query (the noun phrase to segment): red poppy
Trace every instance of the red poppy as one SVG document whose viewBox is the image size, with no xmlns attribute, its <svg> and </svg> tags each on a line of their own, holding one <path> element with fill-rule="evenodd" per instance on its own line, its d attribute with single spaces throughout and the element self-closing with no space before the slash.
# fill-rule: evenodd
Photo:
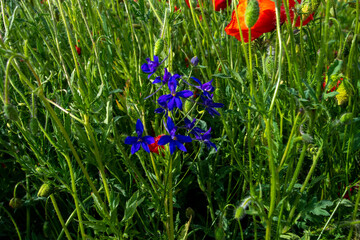
<svg viewBox="0 0 360 240">
<path fill-rule="evenodd" d="M 251 29 L 251 41 L 259 37 L 264 33 L 272 31 L 276 28 L 276 22 L 275 3 L 271 0 L 258 0 L 260 10 L 258 19 L 254 26 Z M 240 26 L 245 43 L 249 41 L 248 36 L 248 28 L 245 23 L 245 13 L 247 6 L 247 0 L 240 0 L 236 10 L 238 14 L 239 21 L 238 25 L 236 11 L 233 11 L 231 21 L 227 26 L 225 30 L 227 34 L 236 37 L 240 42 L 241 40 L 239 30 L 239 24 Z M 280 18 L 281 22 L 284 22 L 286 17 L 285 12 L 282 5 L 281 10 Z"/>
<path fill-rule="evenodd" d="M 76 50 L 79 56 L 81 55 L 81 48 L 76 45 L 75 46 Z"/>
<path fill-rule="evenodd" d="M 274 1 L 270 0 L 258 0 L 260 10 L 258 19 L 254 26 L 251 29 L 251 41 L 259 37 L 264 33 L 273 31 L 276 27 L 276 16 L 275 5 Z M 235 11 L 232 14 L 231 22 L 226 26 L 225 30 L 227 34 L 236 37 L 240 42 L 241 40 L 239 29 L 239 25 L 241 29 L 244 40 L 244 42 L 248 42 L 248 28 L 245 23 L 245 13 L 247 6 L 247 0 L 240 0 L 236 10 L 238 14 L 240 25 L 237 21 L 237 17 Z M 290 17 L 292 21 L 294 17 L 295 4 L 295 0 L 289 0 Z M 286 14 L 283 4 L 280 9 L 280 24 L 284 23 L 286 20 Z M 303 21 L 302 25 L 306 25 L 309 21 L 313 19 L 313 15 L 311 15 Z M 300 26 L 300 17 L 298 17 L 295 26 Z M 300 3 L 302 0 L 296 0 Z"/>
<path fill-rule="evenodd" d="M 189 8 L 190 8 L 190 4 L 189 0 L 185 0 L 186 3 Z M 197 6 L 195 7 L 199 7 L 199 5 L 197 1 Z"/>
<path fill-rule="evenodd" d="M 309 16 L 304 19 L 303 20 L 301 25 L 301 20 L 300 15 L 296 20 L 295 26 L 297 27 L 300 27 L 300 25 L 304 26 L 310 22 L 312 19 L 313 21 L 313 14 L 310 14 Z M 295 5 L 295 1 L 293 0 L 289 0 L 290 17 L 293 22 L 294 17 Z M 301 1 L 302 0 L 297 0 L 300 5 Z"/>
<path fill-rule="evenodd" d="M 159 147 L 158 142 L 163 135 L 160 135 L 154 138 L 155 142 L 149 145 L 148 144 L 150 151 L 151 152 L 158 154 L 159 154 Z M 163 149 L 165 149 L 164 146 L 159 146 Z"/>
<path fill-rule="evenodd" d="M 212 0 L 215 10 L 216 11 L 220 11 L 222 9 L 226 9 L 226 7 L 231 5 L 231 0 Z"/>
</svg>

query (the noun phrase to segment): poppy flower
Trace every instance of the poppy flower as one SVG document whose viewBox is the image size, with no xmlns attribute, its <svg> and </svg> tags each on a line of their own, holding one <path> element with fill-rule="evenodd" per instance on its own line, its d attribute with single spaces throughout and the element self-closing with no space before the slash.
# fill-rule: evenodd
<svg viewBox="0 0 360 240">
<path fill-rule="evenodd" d="M 259 37 L 264 33 L 270 32 L 276 29 L 276 19 L 275 2 L 271 0 L 258 0 L 260 10 L 258 19 L 254 26 L 251 29 L 251 40 L 257 39 Z M 245 23 L 245 13 L 247 6 L 247 0 L 241 0 L 237 6 L 236 10 L 238 14 L 240 25 L 237 21 L 236 11 L 232 12 L 232 17 L 230 22 L 225 29 L 227 34 L 236 37 L 240 42 L 241 40 L 239 29 L 239 25 L 241 29 L 244 40 L 244 42 L 248 42 L 248 28 Z M 293 21 L 295 13 L 295 0 L 289 0 L 290 18 Z M 281 24 L 285 22 L 287 17 L 283 4 L 280 9 L 280 22 Z M 303 26 L 313 19 L 312 13 L 310 16 L 303 20 L 302 24 Z M 300 26 L 300 16 L 296 20 L 295 26 L 298 27 Z M 300 3 L 301 3 L 301 0 L 296 0 Z"/>
<path fill-rule="evenodd" d="M 155 142 L 149 145 L 148 144 L 150 151 L 150 152 L 154 153 L 159 154 L 159 147 L 162 147 L 160 148 L 165 149 L 165 147 L 163 146 L 158 145 L 158 143 L 161 137 L 165 135 L 160 135 L 154 138 Z"/>
<path fill-rule="evenodd" d="M 76 45 L 75 46 L 76 50 L 79 56 L 81 55 L 81 48 Z"/>
<path fill-rule="evenodd" d="M 186 3 L 189 8 L 190 8 L 190 4 L 189 0 L 185 0 Z M 195 7 L 199 7 L 198 1 L 196 0 L 197 6 Z M 195 0 L 190 0 L 193 1 Z M 193 6 L 194 6 L 194 5 L 193 4 Z"/>
<path fill-rule="evenodd" d="M 227 7 L 227 6 L 231 5 L 231 0 L 212 0 L 214 7 L 215 11 L 220 11 L 222 9 L 226 9 Z"/>
<path fill-rule="evenodd" d="M 260 10 L 259 12 L 259 16 L 257 21 L 251 29 L 251 41 L 259 37 L 264 33 L 272 31 L 276 28 L 276 22 L 275 3 L 271 0 L 258 0 Z M 249 42 L 248 35 L 248 28 L 245 23 L 245 14 L 247 6 L 247 0 L 240 0 L 235 11 L 233 11 L 232 16 L 230 23 L 226 26 L 225 30 L 227 34 L 236 37 L 241 42 L 241 38 L 239 30 L 239 25 L 241 29 L 244 40 L 244 42 Z M 281 8 L 280 21 L 284 23 L 286 16 L 283 6 Z M 239 23 L 237 21 L 237 14 L 239 19 Z"/>
<path fill-rule="evenodd" d="M 295 25 L 295 27 L 305 26 L 307 24 L 312 20 L 313 20 L 313 14 L 311 14 L 304 19 L 303 20 L 301 25 L 301 16 L 297 17 Z M 293 23 L 295 12 L 294 14 L 296 4 L 294 0 L 289 0 L 290 20 L 291 19 Z M 298 3 L 301 4 L 302 0 L 297 0 Z M 285 12 L 284 13 L 285 15 Z M 286 18 L 286 15 L 285 16 Z"/>
</svg>

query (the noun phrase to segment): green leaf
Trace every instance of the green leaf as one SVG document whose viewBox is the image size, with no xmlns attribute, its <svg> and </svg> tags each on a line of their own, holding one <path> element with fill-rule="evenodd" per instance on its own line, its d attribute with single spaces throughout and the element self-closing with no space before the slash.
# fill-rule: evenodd
<svg viewBox="0 0 360 240">
<path fill-rule="evenodd" d="M 138 191 L 132 195 L 132 196 L 126 203 L 126 207 L 123 219 L 122 218 L 121 222 L 125 222 L 131 219 L 133 216 L 135 212 L 137 207 L 144 201 L 145 197 L 140 198 L 140 195 Z"/>
<path fill-rule="evenodd" d="M 314 209 L 310 210 L 310 214 L 311 213 L 318 216 L 328 216 L 330 215 L 328 211 L 324 210 L 328 207 L 332 206 L 333 204 L 333 202 L 328 200 L 322 200 L 322 201 L 316 203 L 313 208 Z"/>
<path fill-rule="evenodd" d="M 232 76 L 226 75 L 222 73 L 217 73 L 219 74 L 214 74 L 211 76 L 224 79 L 231 78 L 232 78 Z"/>
<path fill-rule="evenodd" d="M 330 66 L 328 70 L 327 75 L 329 78 L 330 80 L 330 76 L 337 74 L 340 70 L 342 66 L 343 61 L 336 59 Z"/>
</svg>

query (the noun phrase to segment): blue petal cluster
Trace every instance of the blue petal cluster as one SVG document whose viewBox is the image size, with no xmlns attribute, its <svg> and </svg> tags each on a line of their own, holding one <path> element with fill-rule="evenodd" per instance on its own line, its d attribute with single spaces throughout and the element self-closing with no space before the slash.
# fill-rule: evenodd
<svg viewBox="0 0 360 240">
<path fill-rule="evenodd" d="M 167 132 L 171 135 L 165 135 L 161 137 L 158 143 L 158 145 L 165 145 L 169 143 L 170 153 L 172 155 L 177 147 L 178 148 L 184 152 L 188 152 L 183 144 L 186 143 L 192 142 L 192 141 L 191 137 L 182 135 L 176 134 L 177 128 L 174 123 L 170 117 L 168 117 L 167 122 L 167 126 L 166 128 Z"/>
<path fill-rule="evenodd" d="M 132 145 L 131 150 L 131 154 L 135 154 L 140 148 L 140 145 L 146 152 L 150 153 L 150 150 L 148 146 L 149 145 L 155 142 L 153 137 L 149 136 L 142 136 L 144 129 L 144 127 L 140 119 L 138 119 L 136 125 L 136 129 L 137 137 L 128 136 L 125 140 L 125 144 Z"/>
<path fill-rule="evenodd" d="M 186 116 L 184 119 L 184 126 L 176 127 L 174 122 L 170 116 L 168 116 L 168 112 L 177 109 L 181 111 L 183 108 L 183 100 L 191 101 L 200 106 L 204 107 L 205 109 L 211 116 L 220 115 L 216 108 L 221 108 L 225 105 L 221 103 L 215 103 L 213 100 L 213 94 L 215 88 L 212 84 L 213 80 L 210 81 L 203 84 L 198 78 L 192 77 L 190 78 L 199 85 L 195 85 L 191 84 L 186 81 L 178 74 L 172 75 L 165 67 L 163 77 L 157 76 L 151 84 L 162 84 L 159 88 L 149 96 L 144 99 L 146 99 L 154 95 L 166 84 L 170 93 L 160 96 L 157 100 L 159 107 L 155 109 L 155 113 L 164 113 L 167 118 L 165 128 L 169 135 L 163 135 L 156 144 L 163 146 L 169 144 L 170 152 L 172 155 L 177 148 L 184 152 L 188 152 L 184 144 L 194 141 L 198 141 L 204 143 L 209 150 L 213 146 L 217 152 L 217 146 L 211 141 L 211 127 L 206 131 L 196 126 L 197 119 L 194 118 L 191 122 Z M 125 143 L 131 145 L 131 154 L 135 153 L 142 147 L 146 152 L 150 153 L 149 145 L 155 142 L 153 137 L 149 136 L 142 136 L 144 129 L 142 122 L 138 119 L 136 125 L 136 129 L 137 137 L 130 136 L 125 139 Z M 154 56 L 154 61 L 152 61 L 148 58 L 146 59 L 147 63 L 145 63 L 140 67 L 144 73 L 147 73 L 149 78 L 154 74 L 165 59 L 160 63 L 158 56 Z M 190 90 L 185 90 L 177 91 L 180 83 L 179 80 L 196 89 L 194 92 Z M 178 128 L 186 129 L 188 134 L 192 134 L 195 138 L 188 136 L 177 134 Z M 194 66 L 198 65 L 199 60 L 196 56 L 191 61 L 192 65 Z M 198 97 L 200 91 L 200 98 L 196 101 L 192 100 Z M 193 96 L 193 99 L 187 99 L 192 96 Z"/>
</svg>

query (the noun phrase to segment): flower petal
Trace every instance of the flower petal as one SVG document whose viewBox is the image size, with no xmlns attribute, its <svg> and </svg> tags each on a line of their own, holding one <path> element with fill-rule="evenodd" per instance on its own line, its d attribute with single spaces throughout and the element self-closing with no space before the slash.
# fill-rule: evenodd
<svg viewBox="0 0 360 240">
<path fill-rule="evenodd" d="M 193 92 L 189 90 L 184 90 L 179 92 L 175 95 L 183 98 L 187 98 L 193 95 Z"/>
<path fill-rule="evenodd" d="M 171 78 L 168 83 L 168 87 L 172 94 L 175 92 L 176 92 L 177 84 L 178 84 L 176 79 Z"/>
<path fill-rule="evenodd" d="M 162 136 L 158 142 L 158 145 L 165 145 L 169 143 L 169 142 L 172 141 L 171 137 L 169 135 L 166 135 Z"/>
<path fill-rule="evenodd" d="M 172 117 L 168 117 L 167 122 L 167 129 L 169 132 L 170 133 L 175 127 L 175 125 L 172 119 L 170 118 Z"/>
<path fill-rule="evenodd" d="M 144 127 L 140 119 L 138 119 L 136 125 L 136 132 L 139 138 L 140 136 L 141 138 L 144 128 Z"/>
<path fill-rule="evenodd" d="M 185 143 L 192 142 L 192 141 L 191 137 L 187 136 L 179 135 L 175 135 L 175 136 L 177 140 L 178 141 L 182 143 Z"/>
<path fill-rule="evenodd" d="M 176 149 L 176 141 L 172 141 L 174 140 L 170 141 L 170 142 L 169 146 L 171 155 L 173 154 Z"/>
<path fill-rule="evenodd" d="M 176 145 L 181 151 L 186 152 L 187 152 L 187 151 L 184 145 L 178 141 L 175 141 Z"/>
<path fill-rule="evenodd" d="M 149 144 L 149 145 L 154 143 L 155 142 L 154 137 L 150 136 L 146 136 L 142 137 L 143 141 L 148 144 Z"/>
<path fill-rule="evenodd" d="M 153 80 L 152 84 L 160 83 L 161 82 L 161 78 L 159 77 L 160 76 L 156 77 L 154 81 Z"/>
<path fill-rule="evenodd" d="M 200 87 L 202 84 L 200 80 L 194 77 L 191 77 L 191 79 L 192 79 L 199 84 Z"/>
<path fill-rule="evenodd" d="M 135 144 L 138 140 L 138 137 L 136 137 L 128 136 L 125 140 L 125 144 L 131 145 Z"/>
<path fill-rule="evenodd" d="M 145 73 L 150 73 L 150 71 L 149 67 L 147 63 L 145 63 L 141 66 L 141 70 Z"/>
<path fill-rule="evenodd" d="M 166 107 L 166 102 L 170 100 L 173 96 L 170 94 L 166 94 L 168 95 L 163 95 L 159 97 L 157 101 L 158 101 L 159 105 L 163 107 L 165 105 Z"/>
<path fill-rule="evenodd" d="M 150 153 L 150 148 L 149 150 L 148 144 L 144 143 L 146 142 L 141 142 L 141 145 L 144 150 L 149 153 Z"/>
<path fill-rule="evenodd" d="M 178 109 L 182 110 L 182 102 L 180 98 L 178 97 L 174 97 L 176 105 Z"/>
<path fill-rule="evenodd" d="M 168 108 L 171 112 L 176 106 L 175 97 L 172 97 L 168 104 Z"/>
<path fill-rule="evenodd" d="M 135 143 L 133 146 L 132 144 L 131 150 L 131 154 L 135 154 L 140 148 L 141 144 L 142 143 L 139 142 Z"/>
</svg>

